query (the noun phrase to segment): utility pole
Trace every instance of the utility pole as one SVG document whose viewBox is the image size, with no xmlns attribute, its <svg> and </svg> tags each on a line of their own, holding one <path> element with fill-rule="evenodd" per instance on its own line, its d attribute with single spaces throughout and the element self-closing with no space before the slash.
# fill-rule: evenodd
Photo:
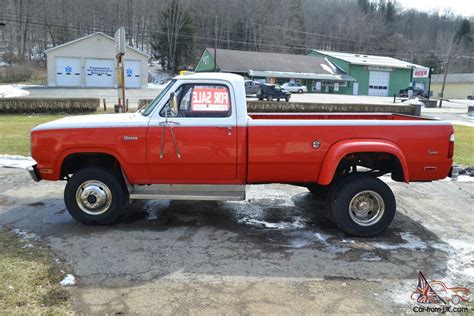
<svg viewBox="0 0 474 316">
<path fill-rule="evenodd" d="M 430 99 L 431 95 L 431 86 L 432 72 L 433 68 L 430 67 L 429 69 L 429 73 L 428 88 L 428 100 Z"/>
<path fill-rule="evenodd" d="M 215 17 L 215 32 L 214 55 L 214 72 L 217 72 L 217 48 L 218 42 L 217 44 L 218 39 L 217 24 L 217 14 Z"/>
<path fill-rule="evenodd" d="M 441 109 L 444 96 L 445 84 L 446 82 L 448 71 L 449 66 L 451 57 L 450 58 L 450 53 L 447 58 L 447 62 L 446 63 L 445 68 L 442 85 L 440 96 L 441 97 L 439 106 Z"/>
<path fill-rule="evenodd" d="M 451 53 L 454 42 L 454 37 L 451 41 L 448 52 L 446 64 L 445 66 L 443 79 L 441 91 L 440 96 L 440 103 L 439 107 L 441 108 L 444 97 L 444 93 L 445 85 L 449 68 L 451 57 Z"/>
</svg>

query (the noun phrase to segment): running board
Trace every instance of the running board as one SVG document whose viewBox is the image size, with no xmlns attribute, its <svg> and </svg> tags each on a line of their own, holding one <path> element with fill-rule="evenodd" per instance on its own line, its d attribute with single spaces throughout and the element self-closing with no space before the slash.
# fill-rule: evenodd
<svg viewBox="0 0 474 316">
<path fill-rule="evenodd" d="M 158 184 L 154 185 L 133 185 L 130 191 L 130 199 L 158 199 L 181 200 L 245 200 L 245 185 L 197 185 L 175 184 Z"/>
</svg>

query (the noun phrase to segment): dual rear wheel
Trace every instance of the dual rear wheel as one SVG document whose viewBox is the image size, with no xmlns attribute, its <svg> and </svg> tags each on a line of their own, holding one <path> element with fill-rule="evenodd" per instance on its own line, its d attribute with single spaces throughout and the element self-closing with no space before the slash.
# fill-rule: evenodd
<svg viewBox="0 0 474 316">
<path fill-rule="evenodd" d="M 338 183 L 328 186 L 322 186 L 315 184 L 308 187 L 311 193 L 323 197 L 327 199 L 330 216 L 342 231 L 349 235 L 364 237 L 369 237 L 377 235 L 383 232 L 393 220 L 396 209 L 396 201 L 393 193 L 389 187 L 382 181 L 372 176 L 358 174 L 349 176 Z"/>
</svg>

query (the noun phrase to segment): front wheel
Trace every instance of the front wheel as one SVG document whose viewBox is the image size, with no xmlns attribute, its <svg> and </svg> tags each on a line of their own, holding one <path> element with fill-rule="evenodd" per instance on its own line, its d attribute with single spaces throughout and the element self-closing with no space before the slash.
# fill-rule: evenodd
<svg viewBox="0 0 474 316">
<path fill-rule="evenodd" d="M 107 225 L 112 224 L 117 221 L 122 214 L 128 200 L 128 193 L 121 177 L 107 170 L 96 168 L 87 168 L 77 171 L 67 183 L 64 193 L 64 198 L 67 209 L 73 218 L 84 224 L 91 225 Z"/>
<path fill-rule="evenodd" d="M 394 217 L 396 209 L 396 201 L 393 193 L 389 187 L 383 182 L 377 178 L 366 175 L 354 175 L 346 178 L 338 185 L 336 190 L 330 197 L 330 204 L 332 216 L 340 229 L 348 235 L 364 237 L 371 237 L 381 233 L 387 228 L 392 221 Z"/>
<path fill-rule="evenodd" d="M 273 101 L 273 95 L 269 95 L 267 98 L 268 101 Z"/>
<path fill-rule="evenodd" d="M 290 96 L 286 96 L 285 98 L 286 102 L 289 102 L 290 98 Z"/>
<path fill-rule="evenodd" d="M 303 91 L 304 90 L 300 89 L 298 91 L 299 94 L 303 93 Z"/>
</svg>

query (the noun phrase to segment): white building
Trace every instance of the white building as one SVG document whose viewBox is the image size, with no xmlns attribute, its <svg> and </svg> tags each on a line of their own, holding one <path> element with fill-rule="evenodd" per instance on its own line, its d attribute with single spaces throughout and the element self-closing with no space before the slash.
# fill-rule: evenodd
<svg viewBox="0 0 474 316">
<path fill-rule="evenodd" d="M 48 86 L 55 87 L 94 87 L 113 88 L 118 86 L 116 73 L 115 46 L 115 42 L 113 38 L 101 32 L 97 32 L 70 42 L 68 42 L 45 51 L 47 58 Z M 125 86 L 128 88 L 146 88 L 148 80 L 148 60 L 150 56 L 134 48 L 127 46 L 125 56 Z"/>
</svg>

